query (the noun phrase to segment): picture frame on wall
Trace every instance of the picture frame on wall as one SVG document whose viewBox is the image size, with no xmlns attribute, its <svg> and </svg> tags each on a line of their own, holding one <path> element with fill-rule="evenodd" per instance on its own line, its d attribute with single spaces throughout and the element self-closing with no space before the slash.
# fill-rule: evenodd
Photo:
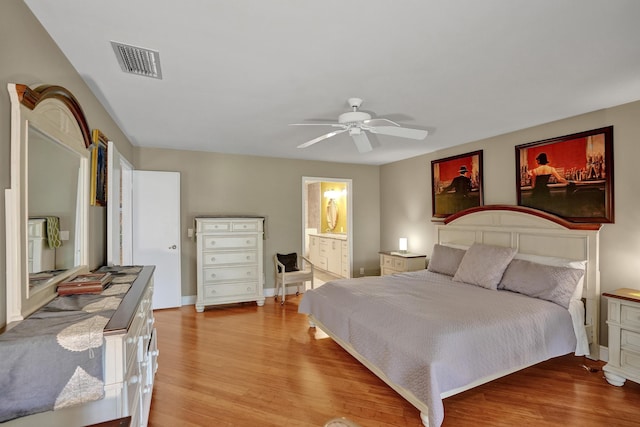
<svg viewBox="0 0 640 427">
<path fill-rule="evenodd" d="M 434 218 L 445 218 L 462 210 L 483 205 L 483 150 L 471 152 L 432 161 L 431 166 L 432 192 L 432 214 Z"/>
<path fill-rule="evenodd" d="M 515 147 L 517 204 L 542 210 L 559 216 L 576 223 L 614 223 L 613 152 L 613 126 L 609 126 L 564 136 L 519 145 Z"/>
<path fill-rule="evenodd" d="M 108 138 L 100 131 L 95 128 L 92 132 L 91 166 L 90 199 L 91 206 L 107 206 L 107 156 Z"/>
</svg>

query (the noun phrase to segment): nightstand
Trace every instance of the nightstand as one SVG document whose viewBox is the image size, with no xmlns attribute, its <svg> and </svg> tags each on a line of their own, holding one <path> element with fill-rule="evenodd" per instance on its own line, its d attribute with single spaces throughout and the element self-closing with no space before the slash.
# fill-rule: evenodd
<svg viewBox="0 0 640 427">
<path fill-rule="evenodd" d="M 608 316 L 607 320 L 609 337 L 609 362 L 603 367 L 604 375 L 609 383 L 616 386 L 622 386 L 627 379 L 640 383 L 640 290 L 624 288 L 602 294 L 608 301 Z"/>
<path fill-rule="evenodd" d="M 421 270 L 426 268 L 426 255 L 410 253 L 388 252 L 385 251 L 379 252 L 380 256 L 380 267 L 382 276 L 397 273 Z"/>
</svg>

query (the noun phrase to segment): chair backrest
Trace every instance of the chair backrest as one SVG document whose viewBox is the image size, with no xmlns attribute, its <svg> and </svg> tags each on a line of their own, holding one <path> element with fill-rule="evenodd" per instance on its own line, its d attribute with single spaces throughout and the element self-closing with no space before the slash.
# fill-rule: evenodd
<svg viewBox="0 0 640 427">
<path fill-rule="evenodd" d="M 274 259 L 284 265 L 285 272 L 290 272 L 299 271 L 299 268 L 297 260 L 298 257 L 296 252 L 292 252 L 294 253 L 284 254 L 276 253 Z M 281 271 L 281 267 L 276 263 L 276 268 L 279 274 Z"/>
</svg>

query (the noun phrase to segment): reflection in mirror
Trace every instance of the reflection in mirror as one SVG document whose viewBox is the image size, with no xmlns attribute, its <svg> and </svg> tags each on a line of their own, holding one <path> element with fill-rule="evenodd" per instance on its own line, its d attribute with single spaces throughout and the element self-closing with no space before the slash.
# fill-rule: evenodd
<svg viewBox="0 0 640 427">
<path fill-rule="evenodd" d="M 70 269 L 76 265 L 74 240 L 76 235 L 76 209 L 78 189 L 78 175 L 80 171 L 80 155 L 41 132 L 31 124 L 28 130 L 28 209 L 29 219 L 28 240 L 29 248 L 28 257 L 31 289 L 42 283 L 56 271 Z"/>
</svg>

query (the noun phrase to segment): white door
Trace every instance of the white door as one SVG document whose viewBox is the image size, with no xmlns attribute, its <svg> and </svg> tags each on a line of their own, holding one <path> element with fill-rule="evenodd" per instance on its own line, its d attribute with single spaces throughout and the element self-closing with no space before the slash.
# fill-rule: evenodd
<svg viewBox="0 0 640 427">
<path fill-rule="evenodd" d="M 133 177 L 133 261 L 135 265 L 155 265 L 154 280 L 153 309 L 176 307 L 181 306 L 181 260 L 180 237 L 180 174 L 175 172 L 141 171 L 134 170 Z"/>
<path fill-rule="evenodd" d="M 132 194 L 132 176 L 133 166 L 118 151 L 114 143 L 109 140 L 107 149 L 108 157 L 108 181 L 109 197 L 107 207 L 107 265 L 133 265 L 131 240 L 132 234 L 131 212 Z"/>
</svg>

